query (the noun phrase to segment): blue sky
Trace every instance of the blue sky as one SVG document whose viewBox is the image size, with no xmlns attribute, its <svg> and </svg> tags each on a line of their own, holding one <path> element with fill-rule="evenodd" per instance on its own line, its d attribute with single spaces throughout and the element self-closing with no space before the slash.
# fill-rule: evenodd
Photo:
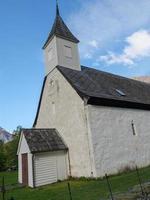
<svg viewBox="0 0 150 200">
<path fill-rule="evenodd" d="M 46 0 L 42 1 L 38 0 L 2 0 L 0 8 L 0 22 L 1 26 L 0 37 L 0 98 L 0 126 L 10 131 L 16 128 L 16 126 L 21 125 L 24 127 L 32 127 L 35 116 L 42 84 L 44 77 L 44 61 L 43 52 L 41 48 L 45 41 L 53 23 L 55 15 L 55 0 Z M 78 38 L 81 41 L 79 46 L 81 59 L 81 64 L 93 67 L 102 70 L 130 77 L 133 76 L 150 75 L 150 11 L 149 13 L 150 4 L 150 0 L 83 0 L 76 0 L 72 1 L 64 0 L 59 0 L 61 15 L 72 31 Z"/>
</svg>

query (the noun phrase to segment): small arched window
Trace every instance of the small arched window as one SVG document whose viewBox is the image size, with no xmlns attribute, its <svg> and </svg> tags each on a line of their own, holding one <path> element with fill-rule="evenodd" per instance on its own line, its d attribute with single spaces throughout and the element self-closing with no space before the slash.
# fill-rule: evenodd
<svg viewBox="0 0 150 200">
<path fill-rule="evenodd" d="M 131 122 L 132 130 L 132 132 L 134 136 L 137 136 L 137 133 L 135 125 L 133 119 Z"/>
</svg>

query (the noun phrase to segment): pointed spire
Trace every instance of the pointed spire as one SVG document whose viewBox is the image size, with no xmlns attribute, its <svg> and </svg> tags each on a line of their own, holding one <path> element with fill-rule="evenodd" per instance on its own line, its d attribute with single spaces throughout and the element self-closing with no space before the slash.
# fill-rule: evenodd
<svg viewBox="0 0 150 200">
<path fill-rule="evenodd" d="M 64 22 L 61 16 L 60 15 L 58 3 L 58 0 L 56 0 L 56 17 L 50 33 L 47 40 L 46 41 L 43 47 L 44 50 L 46 47 L 49 43 L 49 42 L 54 35 L 60 38 L 61 38 L 71 41 L 75 43 L 79 43 L 79 41 L 71 32 Z"/>
<path fill-rule="evenodd" d="M 56 15 L 59 16 L 60 14 L 59 9 L 58 0 L 56 0 Z"/>
</svg>

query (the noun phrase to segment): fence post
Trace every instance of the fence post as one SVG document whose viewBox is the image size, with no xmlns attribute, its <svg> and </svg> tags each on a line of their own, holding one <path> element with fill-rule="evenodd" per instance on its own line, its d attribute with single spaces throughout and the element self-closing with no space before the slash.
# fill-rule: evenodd
<svg viewBox="0 0 150 200">
<path fill-rule="evenodd" d="M 68 188 L 70 200 L 73 200 L 72 197 L 71 189 L 70 184 L 68 181 Z"/>
<path fill-rule="evenodd" d="M 106 179 L 109 191 L 111 199 L 112 200 L 114 200 L 112 191 L 111 187 L 108 176 L 109 175 L 105 174 Z"/>
<path fill-rule="evenodd" d="M 2 200 L 5 200 L 5 194 L 6 192 L 5 187 L 4 176 L 2 179 L 2 186 L 1 190 L 2 194 Z"/>
<path fill-rule="evenodd" d="M 136 165 L 136 170 L 139 183 L 141 190 L 142 195 L 144 196 L 145 194 L 144 189 L 143 191 L 142 183 L 139 172 L 138 167 Z"/>
</svg>

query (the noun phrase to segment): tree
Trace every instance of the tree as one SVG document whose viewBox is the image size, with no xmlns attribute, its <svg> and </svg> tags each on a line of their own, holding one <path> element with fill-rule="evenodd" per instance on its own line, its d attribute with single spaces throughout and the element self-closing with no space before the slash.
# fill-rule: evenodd
<svg viewBox="0 0 150 200">
<path fill-rule="evenodd" d="M 9 142 L 5 144 L 5 149 L 7 161 L 6 159 L 6 165 L 7 169 L 10 168 L 10 169 L 17 168 L 17 157 L 16 153 L 17 155 L 17 150 L 19 139 L 19 135 L 14 135 L 12 140 Z"/>
<path fill-rule="evenodd" d="M 4 171 L 8 169 L 16 169 L 18 165 L 17 156 L 17 151 L 19 140 L 22 127 L 20 126 L 19 125 L 16 129 L 15 131 L 14 129 L 12 140 L 9 142 L 5 144 L 4 143 L 4 142 L 0 140 L 0 171 Z"/>
<path fill-rule="evenodd" d="M 20 135 L 22 128 L 22 126 L 18 125 L 20 126 L 17 126 L 16 130 L 13 131 L 13 135 Z"/>
<path fill-rule="evenodd" d="M 5 152 L 4 145 L 3 141 L 0 140 L 0 171 L 4 171 L 6 168 L 6 160 L 7 160 Z"/>
<path fill-rule="evenodd" d="M 16 128 L 17 129 L 13 131 L 13 139 L 9 142 L 5 144 L 5 149 L 7 161 L 6 159 L 6 165 L 7 169 L 16 169 L 18 165 L 17 155 L 17 151 L 19 140 L 22 127 L 20 126 L 19 126 Z"/>
</svg>

